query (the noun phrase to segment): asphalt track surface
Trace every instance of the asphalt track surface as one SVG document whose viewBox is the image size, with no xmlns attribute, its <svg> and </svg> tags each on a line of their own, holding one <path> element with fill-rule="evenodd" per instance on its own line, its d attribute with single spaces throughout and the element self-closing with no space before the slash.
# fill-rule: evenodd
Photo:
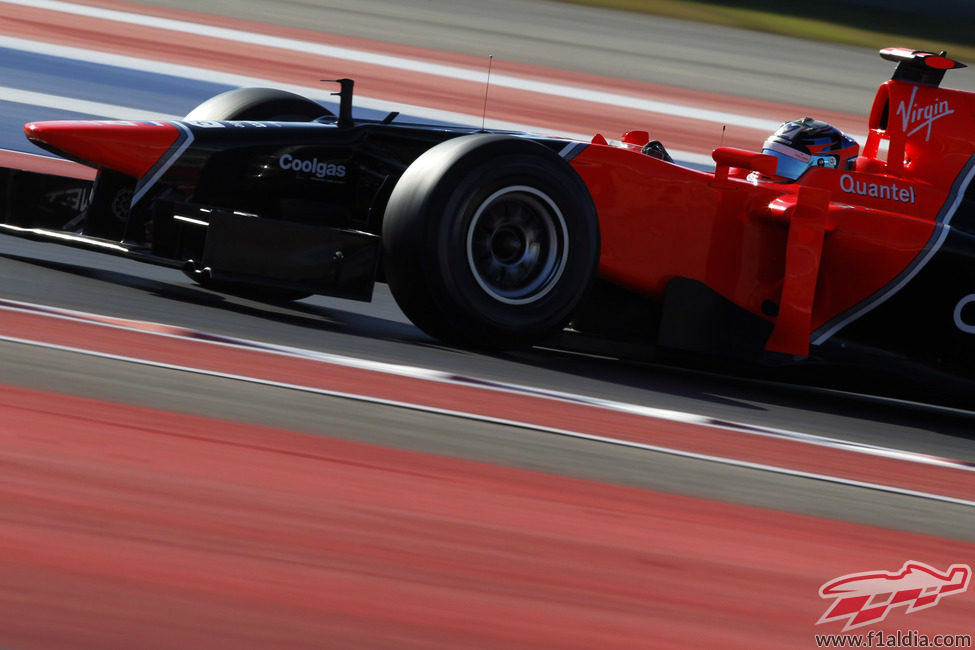
<svg viewBox="0 0 975 650">
<path fill-rule="evenodd" d="M 438 370 L 493 381 L 515 383 L 791 430 L 974 462 L 973 418 L 934 410 L 685 372 L 678 369 L 561 354 L 543 350 L 491 356 L 440 346 L 407 323 L 382 286 L 372 304 L 317 298 L 290 304 L 270 304 L 218 294 L 194 285 L 179 273 L 80 251 L 0 237 L 0 285 L 3 298 L 170 324 L 230 336 Z M 584 441 L 571 440 L 510 426 L 461 423 L 450 417 L 410 413 L 210 377 L 197 376 L 6 342 L 0 344 L 0 384 L 308 434 L 639 489 L 699 498 L 967 542 L 975 542 L 975 518 L 970 507 Z M 855 72 L 847 60 L 863 61 L 862 52 L 605 12 L 548 3 L 412 3 L 409 10 L 394 3 L 277 4 L 272 13 L 264 3 L 234 3 L 236 16 L 477 55 L 489 51 L 528 63 L 725 92 L 787 101 L 855 112 L 868 105 L 876 82 L 890 71 L 879 59 Z M 966 548 L 931 538 L 912 538 L 906 548 L 938 547 L 938 557 Z M 773 84 L 758 70 L 770 57 L 757 52 L 775 52 L 776 69 L 794 82 Z M 221 11 L 190 3 L 168 3 L 195 10 Z"/>
<path fill-rule="evenodd" d="M 363 303 L 318 297 L 294 303 L 272 304 L 216 293 L 198 286 L 177 271 L 144 265 L 113 257 L 14 238 L 0 238 L 0 270 L 5 298 L 180 326 L 246 340 L 262 341 L 412 366 L 427 366 L 459 375 L 588 395 L 597 398 L 698 413 L 717 419 L 785 429 L 975 462 L 975 454 L 969 436 L 973 420 L 966 416 L 916 406 L 690 372 L 664 366 L 606 360 L 542 349 L 491 355 L 442 346 L 412 326 L 399 311 L 384 285 L 378 285 L 373 303 Z M 47 375 L 32 384 L 40 388 L 50 381 L 66 392 L 94 391 L 94 396 L 107 398 L 121 390 L 146 396 L 156 394 L 133 385 L 102 390 L 72 374 L 66 382 Z M 7 363 L 2 371 L 8 378 L 29 378 L 30 364 Z M 193 404 L 192 389 L 165 405 Z M 766 494 L 764 504 L 772 503 L 781 495 L 774 490 L 754 490 Z M 196 412 L 231 412 L 215 405 L 202 405 Z M 937 525 L 945 520 L 933 517 L 920 526 Z M 803 506 L 820 512 L 816 499 Z M 263 403 L 252 415 L 259 418 L 266 407 Z M 611 466 L 600 478 L 613 477 Z M 224 397 L 234 403 L 237 397 L 231 392 Z M 956 523 L 942 530 L 959 531 Z M 803 507 L 801 497 L 792 507 Z M 833 513 L 840 517 L 843 506 Z"/>
</svg>

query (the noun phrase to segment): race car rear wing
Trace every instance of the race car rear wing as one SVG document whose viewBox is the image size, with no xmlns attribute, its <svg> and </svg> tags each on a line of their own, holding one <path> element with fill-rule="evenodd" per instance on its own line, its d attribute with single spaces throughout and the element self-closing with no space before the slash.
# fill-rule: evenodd
<svg viewBox="0 0 975 650">
<path fill-rule="evenodd" d="M 885 59 L 899 63 L 893 74 L 892 79 L 896 81 L 904 81 L 939 86 L 947 69 L 966 68 L 965 64 L 947 57 L 945 51 L 935 54 L 931 52 L 901 48 L 885 48 L 880 51 L 880 56 Z"/>
</svg>

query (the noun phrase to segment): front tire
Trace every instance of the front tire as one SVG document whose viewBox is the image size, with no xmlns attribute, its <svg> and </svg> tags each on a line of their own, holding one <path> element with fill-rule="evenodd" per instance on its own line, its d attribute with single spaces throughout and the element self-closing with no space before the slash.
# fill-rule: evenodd
<svg viewBox="0 0 975 650">
<path fill-rule="evenodd" d="M 408 318 L 427 333 L 446 342 L 482 348 L 503 349 L 528 346 L 560 329 L 583 299 L 596 274 L 599 255 L 599 232 L 595 208 L 584 184 L 568 163 L 538 142 L 503 135 L 477 134 L 449 140 L 427 151 L 408 168 L 395 187 L 388 203 L 383 226 L 384 266 L 392 294 Z"/>
</svg>

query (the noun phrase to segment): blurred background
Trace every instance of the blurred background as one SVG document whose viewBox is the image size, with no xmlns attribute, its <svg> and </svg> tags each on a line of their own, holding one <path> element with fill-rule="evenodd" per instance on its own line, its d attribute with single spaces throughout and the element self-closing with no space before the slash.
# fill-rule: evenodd
<svg viewBox="0 0 975 650">
<path fill-rule="evenodd" d="M 931 2 L 918 2 L 914 0 L 820 0 L 816 2 L 760 0 L 730 0 L 723 2 L 687 0 L 580 0 L 578 4 L 648 13 L 802 38 L 874 48 L 884 47 L 892 41 L 910 40 L 917 49 L 946 49 L 957 57 L 972 58 L 973 48 L 970 35 L 975 27 L 975 5 L 967 0 L 935 0 Z"/>
<path fill-rule="evenodd" d="M 897 568 L 910 558 L 946 567 L 975 555 L 971 492 L 946 479 L 935 498 L 866 483 L 866 466 L 922 457 L 929 460 L 894 478 L 934 482 L 975 467 L 971 416 L 655 365 L 540 349 L 490 355 L 440 345 L 408 323 L 383 285 L 369 304 L 323 298 L 275 303 L 208 290 L 173 270 L 12 237 L 0 237 L 0 329 L 50 310 L 66 330 L 112 326 L 64 347 L 30 342 L 49 333 L 43 326 L 0 340 L 0 538 L 0 647 L 120 647 L 809 647 L 824 605 L 816 590 L 826 581 L 848 572 Z M 321 78 L 356 77 L 356 104 L 381 115 L 401 107 L 480 122 L 488 57 L 493 55 L 498 91 L 492 89 L 489 116 L 528 127 L 618 136 L 622 128 L 653 128 L 667 146 L 706 159 L 718 141 L 755 148 L 780 121 L 811 113 L 857 134 L 877 90 L 894 69 L 876 50 L 890 46 L 938 50 L 975 65 L 971 3 L 890 0 L 561 2 L 541 0 L 156 0 L 140 4 L 104 0 L 93 4 L 0 0 L 0 107 L 0 147 L 39 153 L 22 135 L 25 121 L 64 118 L 178 119 L 208 97 L 238 85 L 290 85 L 333 101 Z M 444 386 L 487 389 L 468 402 L 499 402 L 498 417 L 511 417 L 512 385 L 555 396 L 553 414 L 612 402 L 639 421 L 631 431 L 641 439 L 680 446 L 706 430 L 701 457 L 559 434 L 543 429 L 331 395 L 344 372 L 371 372 L 365 391 L 388 381 L 390 367 L 448 380 L 398 395 L 404 401 L 438 397 Z M 898 624 L 941 633 L 969 629 L 972 607 L 961 597 Z M 220 361 L 187 353 L 178 369 L 140 359 L 168 346 L 234 355 L 233 375 L 194 370 L 195 364 Z M 813 454 L 779 451 L 809 436 L 843 450 L 885 450 L 840 467 Z M 762 463 L 795 467 L 809 455 L 823 472 L 846 471 L 847 482 L 767 469 Z M 568 424 L 605 436 L 623 435 L 601 411 Z M 735 465 L 709 455 L 751 449 L 761 452 L 759 466 Z M 975 90 L 975 69 L 951 71 L 944 85 Z M 277 384 L 266 381 L 268 347 L 284 365 Z M 152 344 L 88 353 L 130 337 Z M 685 115 L 703 107 L 711 111 L 704 120 Z M 90 16 L 104 7 L 125 17 Z"/>
</svg>

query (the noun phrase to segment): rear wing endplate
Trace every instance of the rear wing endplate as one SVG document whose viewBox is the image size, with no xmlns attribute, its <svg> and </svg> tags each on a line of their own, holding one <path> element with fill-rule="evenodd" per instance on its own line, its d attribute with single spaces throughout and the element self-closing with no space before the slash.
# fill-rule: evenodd
<svg viewBox="0 0 975 650">
<path fill-rule="evenodd" d="M 945 50 L 937 54 L 930 52 L 905 48 L 885 48 L 880 51 L 880 56 L 886 60 L 893 61 L 898 63 L 891 79 L 898 81 L 904 81 L 939 86 L 947 70 L 966 67 L 964 63 L 947 57 Z"/>
</svg>

